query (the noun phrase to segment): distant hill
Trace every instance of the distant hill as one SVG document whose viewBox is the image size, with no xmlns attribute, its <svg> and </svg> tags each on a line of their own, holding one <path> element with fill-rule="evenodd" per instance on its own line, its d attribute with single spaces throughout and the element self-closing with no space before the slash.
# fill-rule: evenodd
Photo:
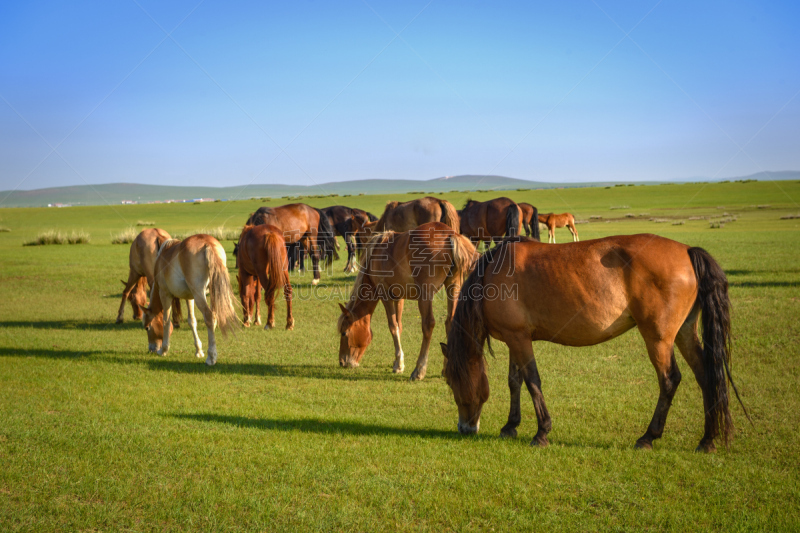
<svg viewBox="0 0 800 533">
<path fill-rule="evenodd" d="M 94 205 L 118 204 L 124 201 L 134 201 L 140 203 L 173 200 L 177 201 L 204 198 L 227 200 L 270 197 L 328 195 L 333 194 L 342 195 L 409 193 L 415 192 L 436 193 L 456 191 L 536 189 L 567 187 L 595 187 L 617 184 L 621 181 L 570 183 L 536 182 L 495 175 L 462 175 L 436 178 L 429 180 L 385 180 L 377 179 L 322 183 L 318 185 L 255 184 L 224 187 L 164 186 L 127 183 L 116 183 L 0 192 L 0 207 L 33 207 L 51 204 Z M 800 179 L 800 171 L 759 172 L 761 173 L 735 178 L 724 178 L 730 180 L 754 179 L 759 180 L 779 180 Z M 694 178 L 675 182 L 698 181 L 709 181 L 709 178 Z M 635 184 L 655 184 L 664 182 L 640 181 Z"/>
</svg>

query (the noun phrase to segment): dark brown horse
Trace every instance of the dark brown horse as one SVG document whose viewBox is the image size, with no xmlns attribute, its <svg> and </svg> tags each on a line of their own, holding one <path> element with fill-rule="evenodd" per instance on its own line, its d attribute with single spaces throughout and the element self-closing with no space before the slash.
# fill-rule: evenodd
<svg viewBox="0 0 800 533">
<path fill-rule="evenodd" d="M 302 203 L 297 203 L 276 207 L 261 207 L 248 218 L 246 225 L 254 225 L 269 224 L 278 228 L 282 233 L 284 240 L 290 247 L 290 268 L 293 267 L 293 248 L 301 252 L 308 247 L 312 259 L 313 277 L 312 285 L 318 284 L 320 277 L 320 255 L 326 268 L 338 257 L 334 232 L 326 216 L 317 209 Z"/>
<path fill-rule="evenodd" d="M 657 373 L 660 394 L 651 423 L 636 445 L 641 448 L 651 448 L 653 440 L 662 435 L 670 405 L 681 379 L 673 348 L 676 344 L 696 378 L 703 395 L 705 430 L 697 450 L 714 451 L 717 436 L 727 444 L 733 428 L 729 407 L 730 328 L 728 286 L 724 271 L 706 251 L 653 235 L 612 236 L 553 248 L 521 236 L 504 242 L 484 255 L 464 285 L 446 346 L 442 345 L 446 361 L 444 376 L 452 389 L 459 414 L 458 428 L 461 433 L 475 433 L 479 429 L 481 409 L 489 395 L 483 349 L 490 337 L 507 343 L 510 352 L 509 383 L 512 402 L 508 420 L 500 435 L 515 437 L 520 420 L 520 391 L 523 380 L 532 397 L 539 427 L 531 445 L 547 446 L 552 422 L 545 403 L 531 341 L 542 340 L 569 346 L 589 346 L 605 342 L 637 326 L 646 344 L 649 357 Z M 698 339 L 698 318 L 702 313 L 703 343 Z"/>
<path fill-rule="evenodd" d="M 408 231 L 428 222 L 441 222 L 448 226 L 455 232 L 459 233 L 459 225 L 458 214 L 455 208 L 450 202 L 432 197 L 427 197 L 402 203 L 395 201 L 387 203 L 383 214 L 379 219 L 374 231 L 378 232 L 389 231 L 403 232 Z"/>
<path fill-rule="evenodd" d="M 573 215 L 569 213 L 555 214 L 551 213 L 538 216 L 538 221 L 548 227 L 548 243 L 556 243 L 555 236 L 555 228 L 567 227 L 573 236 L 573 242 L 576 242 L 580 240 L 576 229 Z"/>
<path fill-rule="evenodd" d="M 393 371 L 400 374 L 404 369 L 404 356 L 400 340 L 404 299 L 417 300 L 421 317 L 423 339 L 415 370 L 411 373 L 411 380 L 422 380 L 426 374 L 429 348 L 435 321 L 433 310 L 433 297 L 444 285 L 449 303 L 445 329 L 449 329 L 461 283 L 478 256 L 469 240 L 459 235 L 443 223 L 432 222 L 403 233 L 386 232 L 375 235 L 367 244 L 362 267 L 356 279 L 351 297 L 346 307 L 340 304 L 342 313 L 337 323 L 340 336 L 339 364 L 345 367 L 357 367 L 372 339 L 371 318 L 379 301 L 383 303 L 394 342 L 395 357 Z"/>
<path fill-rule="evenodd" d="M 526 236 L 531 237 L 537 240 L 540 240 L 540 232 L 538 220 L 539 216 L 538 209 L 534 206 L 528 203 L 517 203 L 521 211 L 521 221 L 525 231 Z"/>
<path fill-rule="evenodd" d="M 276 290 L 282 287 L 287 305 L 287 316 L 286 329 L 291 330 L 295 326 L 292 314 L 292 287 L 289 279 L 287 251 L 284 240 L 279 229 L 270 225 L 260 225 L 258 226 L 245 226 L 239 238 L 237 252 L 237 261 L 240 298 L 244 309 L 244 326 L 249 327 L 255 304 L 260 298 L 260 288 L 264 287 L 264 298 L 268 308 L 267 322 L 264 329 L 272 329 L 275 324 L 274 310 Z"/>
<path fill-rule="evenodd" d="M 141 320 L 143 310 L 147 305 L 147 295 L 153 285 L 154 266 L 158 250 L 163 243 L 171 238 L 167 231 L 157 228 L 148 228 L 140 232 L 131 244 L 129 255 L 129 274 L 127 282 L 122 280 L 124 288 L 116 322 L 122 324 L 126 299 L 131 303 L 134 320 Z M 181 311 L 180 300 L 176 299 L 173 303 L 174 310 L 173 315 L 173 326 L 177 328 L 181 319 Z M 147 292 L 145 288 L 145 281 L 147 285 Z"/>
<path fill-rule="evenodd" d="M 365 211 L 340 205 L 341 206 L 333 206 L 321 209 L 321 212 L 326 215 L 336 235 L 344 238 L 348 254 L 348 260 L 343 272 L 353 272 L 357 269 L 355 263 L 355 259 L 357 244 L 354 236 L 363 225 L 371 221 L 376 221 L 377 217 Z"/>
<path fill-rule="evenodd" d="M 501 197 L 483 202 L 468 200 L 460 212 L 460 232 L 471 239 L 473 243 L 485 242 L 489 245 L 495 240 L 501 240 L 505 235 L 514 236 L 520 234 L 521 213 L 518 205 L 512 200 L 506 197 Z"/>
</svg>

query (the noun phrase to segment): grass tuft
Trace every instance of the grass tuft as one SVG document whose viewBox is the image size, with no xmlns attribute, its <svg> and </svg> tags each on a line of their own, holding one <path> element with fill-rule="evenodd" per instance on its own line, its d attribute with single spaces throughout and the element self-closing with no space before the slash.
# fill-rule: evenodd
<svg viewBox="0 0 800 533">
<path fill-rule="evenodd" d="M 139 233 L 134 227 L 130 227 L 123 230 L 119 233 L 112 236 L 111 244 L 131 244 Z"/>
<path fill-rule="evenodd" d="M 139 220 L 136 222 L 136 226 L 155 226 L 156 223 L 153 221 L 149 221 Z"/>
<path fill-rule="evenodd" d="M 173 235 L 174 238 L 182 240 L 192 235 L 199 234 L 208 234 L 220 241 L 227 240 L 233 241 L 238 240 L 241 233 L 241 228 L 226 228 L 224 225 L 212 228 L 203 228 L 192 231 L 182 232 Z"/>
<path fill-rule="evenodd" d="M 90 242 L 91 238 L 89 234 L 83 231 L 73 231 L 69 233 L 65 233 L 58 230 L 47 230 L 40 233 L 32 240 L 24 242 L 22 246 L 31 246 L 50 245 L 55 244 L 59 245 L 64 244 L 86 244 Z"/>
<path fill-rule="evenodd" d="M 11 232 L 11 229 L 5 226 L 0 226 L 0 232 Z"/>
</svg>

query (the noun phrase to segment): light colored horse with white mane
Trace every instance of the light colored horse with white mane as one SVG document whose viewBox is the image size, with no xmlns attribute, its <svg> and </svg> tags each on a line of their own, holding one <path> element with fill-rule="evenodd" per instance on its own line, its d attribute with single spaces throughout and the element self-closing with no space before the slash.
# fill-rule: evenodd
<svg viewBox="0 0 800 533">
<path fill-rule="evenodd" d="M 195 302 L 202 313 L 208 332 L 208 354 L 206 365 L 213 366 L 217 359 L 217 348 L 214 330 L 218 324 L 223 334 L 234 329 L 236 322 L 232 291 L 226 263 L 226 256 L 223 246 L 211 235 L 199 234 L 181 240 L 171 239 L 164 242 L 159 249 L 154 268 L 154 283 L 151 290 L 149 307 L 145 309 L 142 322 L 148 333 L 149 351 L 167 355 L 172 325 L 169 319 L 173 298 L 187 299 L 189 323 L 193 335 L 197 358 L 203 358 L 202 344 L 198 335 L 194 307 Z M 210 302 L 206 300 L 206 291 L 210 292 Z M 169 326 L 164 328 L 166 322 Z"/>
</svg>

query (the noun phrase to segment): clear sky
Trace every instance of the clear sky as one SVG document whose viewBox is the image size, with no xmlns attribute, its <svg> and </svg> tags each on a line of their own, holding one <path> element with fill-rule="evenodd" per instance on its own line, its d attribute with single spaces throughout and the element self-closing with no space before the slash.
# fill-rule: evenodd
<svg viewBox="0 0 800 533">
<path fill-rule="evenodd" d="M 800 2 L 791 1 L 661 1 L 475 2 L 438 0 L 253 2 L 121 0 L 33 2 L 3 2 L 0 15 L 0 190 L 116 182 L 223 186 L 250 183 L 313 183 L 368 178 L 429 179 L 446 175 L 493 174 L 540 181 L 655 180 L 737 176 L 765 170 L 800 170 Z"/>
</svg>

